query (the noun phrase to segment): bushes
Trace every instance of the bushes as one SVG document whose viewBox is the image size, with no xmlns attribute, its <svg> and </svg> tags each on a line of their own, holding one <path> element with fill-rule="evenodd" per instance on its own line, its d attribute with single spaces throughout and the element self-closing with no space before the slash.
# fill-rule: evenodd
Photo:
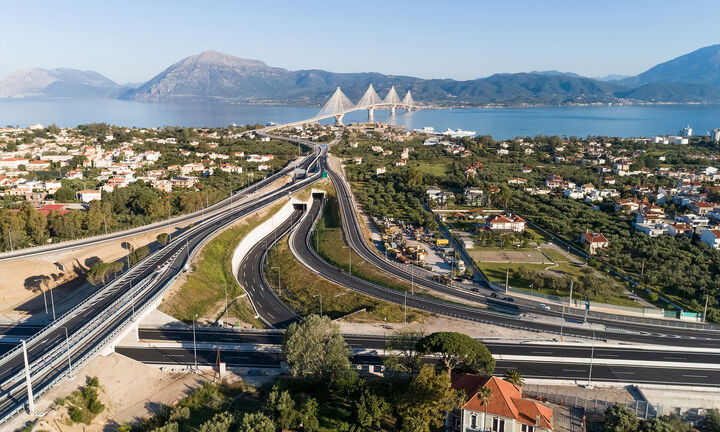
<svg viewBox="0 0 720 432">
<path fill-rule="evenodd" d="M 88 377 L 86 381 L 86 385 L 82 388 L 74 392 L 66 399 L 57 400 L 59 405 L 69 405 L 67 409 L 70 419 L 72 423 L 79 423 L 90 424 L 93 419 L 105 409 L 105 405 L 99 401 L 98 394 L 100 387 L 99 381 L 97 377 Z"/>
</svg>

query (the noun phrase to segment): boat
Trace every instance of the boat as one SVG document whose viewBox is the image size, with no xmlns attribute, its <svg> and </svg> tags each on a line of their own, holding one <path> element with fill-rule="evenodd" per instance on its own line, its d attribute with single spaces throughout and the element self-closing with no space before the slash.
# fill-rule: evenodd
<svg viewBox="0 0 720 432">
<path fill-rule="evenodd" d="M 436 134 L 434 127 L 426 126 L 421 129 L 415 129 L 412 131 L 419 133 L 428 134 L 432 135 Z"/>
<path fill-rule="evenodd" d="M 477 135 L 476 131 L 467 131 L 459 129 L 453 130 L 452 131 L 449 127 L 444 133 L 443 131 L 443 135 L 448 135 L 455 138 L 460 137 L 469 137 Z"/>
</svg>

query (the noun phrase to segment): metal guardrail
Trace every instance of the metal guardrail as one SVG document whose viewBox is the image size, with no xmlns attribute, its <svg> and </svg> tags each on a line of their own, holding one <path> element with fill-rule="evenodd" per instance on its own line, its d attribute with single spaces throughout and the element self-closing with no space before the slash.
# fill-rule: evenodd
<svg viewBox="0 0 720 432">
<path fill-rule="evenodd" d="M 565 395 L 547 392 L 543 392 L 523 389 L 523 396 L 543 402 L 547 402 L 558 405 L 578 408 L 582 408 L 586 412 L 601 414 L 609 407 L 618 404 L 626 407 L 630 411 L 635 413 L 641 419 L 651 419 L 656 417 L 662 413 L 662 405 L 658 404 L 653 404 L 645 400 L 637 400 L 633 402 L 623 401 L 608 401 L 601 399 L 586 399 L 579 396 Z"/>
</svg>

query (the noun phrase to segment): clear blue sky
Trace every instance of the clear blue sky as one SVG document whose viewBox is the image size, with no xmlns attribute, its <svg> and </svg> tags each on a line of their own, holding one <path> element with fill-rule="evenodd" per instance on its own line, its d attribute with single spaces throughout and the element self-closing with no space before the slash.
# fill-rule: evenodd
<svg viewBox="0 0 720 432">
<path fill-rule="evenodd" d="M 596 77 L 612 73 L 635 74 L 661 62 L 704 46 L 719 43 L 720 2 L 716 0 L 698 1 L 633 0 L 619 1 L 541 0 L 495 1 L 430 1 L 368 0 L 351 2 L 299 0 L 293 1 L 61 1 L 4 0 L 1 7 L 3 18 L 0 28 L 0 80 L 18 69 L 66 67 L 97 71 L 120 83 L 145 81 L 183 57 L 211 49 L 242 57 L 264 60 L 269 65 L 294 69 L 318 68 L 338 72 L 376 71 L 391 74 L 404 74 L 430 78 L 472 79 L 497 73 L 555 69 Z"/>
</svg>

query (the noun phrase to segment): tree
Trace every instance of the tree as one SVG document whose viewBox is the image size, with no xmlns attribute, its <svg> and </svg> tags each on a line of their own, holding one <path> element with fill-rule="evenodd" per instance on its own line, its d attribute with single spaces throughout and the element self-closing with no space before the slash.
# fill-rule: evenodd
<svg viewBox="0 0 720 432">
<path fill-rule="evenodd" d="M 322 317 L 315 315 L 307 316 L 301 323 L 293 323 L 284 334 L 282 344 L 282 353 L 292 375 L 312 378 L 332 385 L 337 379 L 352 370 L 349 358 L 351 352 L 340 332 L 339 327 L 326 316 Z"/>
<path fill-rule="evenodd" d="M 280 392 L 277 387 L 273 387 L 272 392 L 270 393 L 266 402 L 266 411 L 274 420 L 276 425 L 282 429 L 288 429 L 292 427 L 297 423 L 299 415 L 295 408 L 295 403 L 288 391 L 284 391 Z"/>
<path fill-rule="evenodd" d="M 492 397 L 492 390 L 488 387 L 482 386 L 484 387 L 479 388 L 477 392 L 477 397 L 481 402 L 484 408 L 485 412 L 484 422 L 487 422 L 487 412 L 488 406 L 487 406 L 489 402 Z M 483 429 L 485 426 L 483 423 Z"/>
<path fill-rule="evenodd" d="M 370 427 L 379 428 L 382 420 L 389 410 L 389 406 L 385 399 L 381 397 L 371 393 L 366 388 L 361 395 L 355 406 L 357 420 L 360 425 L 367 428 Z"/>
<path fill-rule="evenodd" d="M 179 424 L 175 422 L 171 422 L 159 427 L 154 429 L 153 428 L 151 432 L 179 432 Z"/>
<path fill-rule="evenodd" d="M 233 415 L 228 412 L 223 412 L 216 414 L 210 419 L 201 425 L 198 429 L 199 432 L 229 432 L 235 420 Z"/>
<path fill-rule="evenodd" d="M 409 373 L 411 377 L 418 370 L 422 354 L 417 349 L 418 341 L 424 337 L 424 332 L 408 329 L 399 329 L 392 334 L 387 340 L 386 344 L 387 352 L 390 353 L 384 360 L 385 365 L 388 369 L 404 373 Z"/>
<path fill-rule="evenodd" d="M 240 426 L 240 430 L 244 432 L 275 432 L 277 429 L 272 419 L 263 413 L 246 413 L 243 417 Z"/>
<path fill-rule="evenodd" d="M 425 363 L 420 369 L 419 373 L 410 384 L 403 400 L 398 408 L 402 431 L 413 432 L 428 432 L 431 427 L 438 427 L 442 425 L 447 412 L 454 408 L 458 400 L 458 394 L 452 390 L 449 375 L 442 372 L 436 373 L 434 366 Z"/>
<path fill-rule="evenodd" d="M 318 403 L 316 399 L 312 398 L 308 398 L 302 405 L 299 413 L 303 429 L 308 432 L 316 432 L 319 428 L 319 421 L 317 417 Z"/>
<path fill-rule="evenodd" d="M 667 421 L 661 417 L 657 417 L 643 422 L 640 431 L 645 432 L 679 432 L 682 430 L 676 428 L 676 426 Z"/>
<path fill-rule="evenodd" d="M 101 283 L 105 283 L 110 275 L 118 272 L 122 270 L 123 266 L 122 262 L 118 262 L 106 263 L 101 262 L 96 264 L 91 268 L 86 277 L 87 281 L 94 285 Z"/>
<path fill-rule="evenodd" d="M 161 246 L 166 246 L 169 241 L 169 234 L 165 233 L 160 233 L 156 238 L 157 243 Z"/>
<path fill-rule="evenodd" d="M 639 425 L 639 421 L 636 414 L 627 410 L 627 408 L 623 405 L 615 404 L 605 409 L 605 419 L 603 423 L 603 430 L 609 432 L 633 432 L 637 430 Z"/>
<path fill-rule="evenodd" d="M 704 420 L 704 425 L 707 430 L 711 432 L 720 432 L 720 411 L 717 409 L 712 409 L 708 411 Z"/>
<path fill-rule="evenodd" d="M 465 334 L 453 332 L 435 332 L 423 338 L 418 341 L 418 351 L 428 354 L 432 353 L 440 355 L 443 363 L 449 374 L 458 367 L 474 373 L 482 373 L 488 375 L 493 373 L 495 366 L 495 361 L 487 347 L 480 342 Z"/>
<path fill-rule="evenodd" d="M 54 194 L 55 201 L 62 202 L 69 202 L 75 200 L 76 195 L 74 190 L 68 187 L 64 186 L 59 188 Z"/>
<path fill-rule="evenodd" d="M 516 369 L 508 369 L 505 373 L 503 377 L 504 380 L 512 384 L 517 388 L 521 388 L 524 384 L 524 379 L 522 374 Z"/>
</svg>

